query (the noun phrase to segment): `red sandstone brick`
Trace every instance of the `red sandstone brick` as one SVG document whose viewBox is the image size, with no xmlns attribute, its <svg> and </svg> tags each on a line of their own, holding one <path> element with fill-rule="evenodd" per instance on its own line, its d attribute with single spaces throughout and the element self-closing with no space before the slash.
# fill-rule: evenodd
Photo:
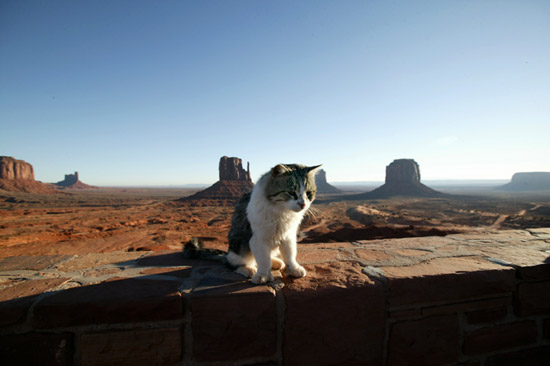
<svg viewBox="0 0 550 366">
<path fill-rule="evenodd" d="M 411 266 L 399 267 L 381 267 L 388 281 L 390 292 L 389 298 L 391 306 L 401 306 L 413 304 L 448 301 L 463 301 L 491 295 L 511 293 L 515 287 L 515 271 L 511 268 L 503 267 L 486 261 L 477 257 L 461 257 L 457 258 L 437 258 L 430 261 Z"/>
<path fill-rule="evenodd" d="M 3 289 L 0 292 L 0 326 L 18 323 L 24 321 L 28 310 L 37 296 L 42 293 L 52 289 L 68 280 L 67 278 L 53 278 L 51 279 L 28 280 Z"/>
<path fill-rule="evenodd" d="M 457 303 L 446 305 L 431 306 L 422 309 L 422 316 L 429 316 L 450 314 L 461 313 L 471 311 L 481 311 L 501 306 L 506 307 L 512 303 L 512 297 L 511 295 L 499 298 L 472 301 Z"/>
<path fill-rule="evenodd" d="M 0 260 L 0 271 L 25 270 L 42 270 L 62 261 L 70 257 L 66 255 L 41 255 L 37 256 L 19 256 L 7 257 Z"/>
<path fill-rule="evenodd" d="M 409 318 L 416 318 L 420 317 L 422 313 L 420 309 L 409 309 L 405 310 L 394 310 L 390 311 L 390 315 L 389 315 L 392 320 L 406 319 Z"/>
<path fill-rule="evenodd" d="M 519 267 L 518 270 L 519 278 L 523 280 L 530 281 L 546 280 L 550 279 L 550 263 L 540 264 L 540 265 L 525 267 Z"/>
<path fill-rule="evenodd" d="M 174 365 L 181 361 L 182 357 L 182 333 L 180 328 L 168 328 L 166 329 L 144 329 L 124 331 L 114 331 L 86 334 L 82 335 L 80 344 L 81 350 L 81 365 L 86 366 L 117 366 L 125 364 L 136 366 L 170 365 Z"/>
<path fill-rule="evenodd" d="M 266 286 L 254 286 L 248 281 L 237 281 L 218 277 L 202 279 L 197 289 L 192 292 L 190 303 L 192 323 L 193 345 L 193 358 L 198 361 L 219 361 L 232 362 L 253 357 L 270 357 L 275 354 L 277 341 L 277 311 L 274 291 Z"/>
<path fill-rule="evenodd" d="M 542 314 L 550 314 L 550 281 L 544 282 L 535 282 L 537 283 L 526 282 L 520 283 L 516 295 L 515 312 L 521 316 L 537 315 Z"/>
<path fill-rule="evenodd" d="M 550 346 L 541 346 L 520 351 L 501 354 L 488 358 L 485 364 L 487 366 L 548 366 L 550 358 Z"/>
<path fill-rule="evenodd" d="M 307 264 L 328 262 L 337 260 L 339 256 L 339 251 L 330 249 L 318 249 L 316 250 L 302 250 L 298 252 L 297 260 L 301 265 Z"/>
<path fill-rule="evenodd" d="M 543 322 L 543 337 L 547 339 L 550 339 L 550 319 L 545 319 Z"/>
<path fill-rule="evenodd" d="M 359 258 L 371 261 L 385 261 L 389 260 L 393 257 L 392 256 L 381 250 L 365 249 L 358 249 L 354 251 Z"/>
<path fill-rule="evenodd" d="M 487 309 L 474 311 L 466 313 L 467 320 L 469 324 L 480 324 L 493 322 L 505 319 L 508 313 L 508 306 L 499 306 L 495 307 Z"/>
<path fill-rule="evenodd" d="M 512 241 L 504 245 L 483 247 L 477 248 L 477 251 L 488 257 L 498 259 L 511 264 L 516 268 L 520 279 L 532 281 L 550 279 L 550 263 L 547 262 L 548 254 L 543 251 L 539 250 L 533 246 L 526 245 L 522 243 L 516 243 Z"/>
<path fill-rule="evenodd" d="M 388 366 L 409 365 L 440 365 L 454 363 L 458 360 L 459 352 L 459 330 L 458 319 L 456 315 L 447 315 L 445 316 L 430 317 L 419 320 L 396 323 L 392 325 L 390 333 L 389 345 L 388 362 Z"/>
<path fill-rule="evenodd" d="M 467 355 L 474 355 L 509 349 L 520 346 L 532 344 L 536 342 L 538 332 L 536 323 L 533 321 L 524 321 L 515 323 L 490 327 L 483 328 L 466 334 L 464 340 L 464 353 Z"/>
<path fill-rule="evenodd" d="M 179 283 L 173 281 L 126 279 L 118 279 L 93 285 L 68 289 L 47 297 L 38 302 L 34 308 L 34 315 L 32 319 L 32 325 L 36 328 L 50 328 L 90 324 L 140 322 L 179 319 L 183 317 L 183 308 L 181 294 L 177 291 Z"/>
<path fill-rule="evenodd" d="M 46 333 L 33 333 L 0 336 L 0 362 L 4 365 L 42 365 L 46 366 L 53 365 L 72 365 L 73 351 L 72 342 L 72 335 L 68 333 L 60 333 L 56 334 Z"/>
<path fill-rule="evenodd" d="M 384 316 L 385 312 L 384 293 L 381 283 L 372 281 L 362 273 L 360 265 L 348 263 L 327 263 L 305 266 L 309 273 L 306 277 L 298 279 L 285 279 L 286 286 L 283 290 L 286 306 L 283 346 L 283 364 L 288 365 L 332 365 L 381 364 L 384 328 Z"/>
</svg>

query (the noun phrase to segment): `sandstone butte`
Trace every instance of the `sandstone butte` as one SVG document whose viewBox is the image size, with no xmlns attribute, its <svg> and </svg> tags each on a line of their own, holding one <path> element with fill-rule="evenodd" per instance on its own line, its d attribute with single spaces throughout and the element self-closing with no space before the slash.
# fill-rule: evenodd
<svg viewBox="0 0 550 366">
<path fill-rule="evenodd" d="M 196 205 L 214 205 L 229 206 L 234 205 L 243 194 L 251 191 L 253 187 L 253 183 L 250 174 L 250 168 L 248 163 L 247 170 L 243 169 L 241 158 L 223 156 L 220 160 L 219 165 L 219 180 L 213 185 L 191 196 L 182 198 L 177 201 L 189 203 Z"/>
<path fill-rule="evenodd" d="M 503 186 L 499 188 L 503 190 L 514 191 L 543 191 L 541 190 L 550 191 L 550 172 L 521 172 L 513 174 L 511 181 Z"/>
<path fill-rule="evenodd" d="M 315 180 L 317 188 L 317 193 L 324 194 L 333 194 L 342 193 L 342 191 L 328 183 L 327 180 L 326 175 L 326 171 L 322 169 L 321 169 L 316 173 L 315 178 Z"/>
<path fill-rule="evenodd" d="M 421 183 L 420 178 L 420 169 L 418 163 L 412 159 L 396 159 L 386 167 L 386 171 L 385 184 L 369 192 L 351 195 L 346 196 L 346 200 L 358 200 L 369 199 L 386 198 L 396 196 L 421 197 L 444 197 L 446 194 L 434 190 Z"/>
<path fill-rule="evenodd" d="M 58 182 L 54 184 L 57 186 L 63 188 L 81 189 L 85 189 L 98 188 L 86 184 L 80 181 L 78 172 L 73 173 L 75 174 L 66 174 L 64 180 Z"/>
<path fill-rule="evenodd" d="M 55 193 L 56 191 L 51 186 L 35 180 L 34 171 L 32 165 L 22 160 L 18 160 L 12 157 L 2 156 L 0 158 L 0 189 L 10 191 L 33 193 Z"/>
</svg>

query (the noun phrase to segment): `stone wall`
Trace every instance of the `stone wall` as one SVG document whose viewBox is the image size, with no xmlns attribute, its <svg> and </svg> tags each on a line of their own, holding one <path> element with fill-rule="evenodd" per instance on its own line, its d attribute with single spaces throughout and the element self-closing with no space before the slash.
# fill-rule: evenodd
<svg viewBox="0 0 550 366">
<path fill-rule="evenodd" d="M 119 252 L 73 256 L 60 255 L 12 257 L 0 259 L 0 356 L 3 365 L 41 364 L 70 365 L 323 365 L 542 365 L 550 359 L 550 229 L 483 232 L 450 236 L 299 245 L 299 260 L 309 272 L 303 279 L 278 278 L 271 286 L 255 286 L 216 262 L 183 259 L 179 252 Z"/>
</svg>

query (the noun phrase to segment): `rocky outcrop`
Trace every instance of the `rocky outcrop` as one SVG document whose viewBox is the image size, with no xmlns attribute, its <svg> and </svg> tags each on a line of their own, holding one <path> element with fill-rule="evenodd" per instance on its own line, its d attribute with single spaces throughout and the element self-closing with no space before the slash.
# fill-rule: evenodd
<svg viewBox="0 0 550 366">
<path fill-rule="evenodd" d="M 327 182 L 325 170 L 321 169 L 316 173 L 315 178 L 315 180 L 317 188 L 317 193 L 324 194 L 332 194 L 341 193 L 342 191 L 331 185 Z"/>
<path fill-rule="evenodd" d="M 95 188 L 97 187 L 90 186 L 80 181 L 79 178 L 78 172 L 73 173 L 75 174 L 66 174 L 64 180 L 59 182 L 55 183 L 55 185 L 61 188 L 87 189 L 91 188 Z"/>
<path fill-rule="evenodd" d="M 219 181 L 245 181 L 252 182 L 250 174 L 250 170 L 249 163 L 247 165 L 247 170 L 243 170 L 242 161 L 240 158 L 223 156 L 220 160 L 219 167 Z"/>
<path fill-rule="evenodd" d="M 420 174 L 419 165 L 412 159 L 396 159 L 391 164 L 386 167 L 386 171 L 385 184 L 410 184 L 415 185 L 420 184 Z"/>
<path fill-rule="evenodd" d="M 412 159 L 397 159 L 386 167 L 386 173 L 385 184 L 378 188 L 366 194 L 370 197 L 375 198 L 381 198 L 395 196 L 430 197 L 434 197 L 443 196 L 443 194 L 428 187 L 420 182 L 420 172 L 419 165 Z"/>
<path fill-rule="evenodd" d="M 180 202 L 187 202 L 194 205 L 209 206 L 233 206 L 243 194 L 252 191 L 253 185 L 250 175 L 250 167 L 247 163 L 247 171 L 243 169 L 241 159 L 234 157 L 229 157 L 225 156 L 220 159 L 219 168 L 219 176 L 220 180 L 213 185 L 191 196 L 179 199 Z"/>
<path fill-rule="evenodd" d="M 444 197 L 448 195 L 442 193 L 434 190 L 426 186 L 420 182 L 420 172 L 419 165 L 412 159 L 397 159 L 386 167 L 386 175 L 385 184 L 373 190 L 373 191 L 360 194 L 346 195 L 338 198 L 337 200 L 354 200 L 373 199 L 386 198 L 395 196 L 416 197 Z"/>
<path fill-rule="evenodd" d="M 550 172 L 521 172 L 519 173 L 515 173 L 512 177 L 511 182 L 498 188 L 503 190 L 514 191 L 535 191 L 550 190 Z"/>
<path fill-rule="evenodd" d="M 18 160 L 12 157 L 2 156 L 0 158 L 0 179 L 23 180 L 34 180 L 34 171 L 32 165 L 22 160 Z"/>
<path fill-rule="evenodd" d="M 0 190 L 14 192 L 37 193 L 52 193 L 56 191 L 48 185 L 35 180 L 34 177 L 34 170 L 32 165 L 22 160 L 18 160 L 12 157 L 2 156 L 0 158 Z"/>
</svg>

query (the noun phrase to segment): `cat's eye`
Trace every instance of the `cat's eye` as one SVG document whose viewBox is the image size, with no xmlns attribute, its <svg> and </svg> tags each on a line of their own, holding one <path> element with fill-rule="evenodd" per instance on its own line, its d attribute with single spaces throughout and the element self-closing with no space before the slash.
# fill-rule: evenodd
<svg viewBox="0 0 550 366">
<path fill-rule="evenodd" d="M 312 200 L 314 193 L 311 191 L 307 191 L 306 194 L 308 199 L 311 200 Z"/>
<path fill-rule="evenodd" d="M 298 198 L 297 194 L 295 193 L 297 192 L 287 192 L 289 196 L 295 200 L 299 199 Z"/>
</svg>

